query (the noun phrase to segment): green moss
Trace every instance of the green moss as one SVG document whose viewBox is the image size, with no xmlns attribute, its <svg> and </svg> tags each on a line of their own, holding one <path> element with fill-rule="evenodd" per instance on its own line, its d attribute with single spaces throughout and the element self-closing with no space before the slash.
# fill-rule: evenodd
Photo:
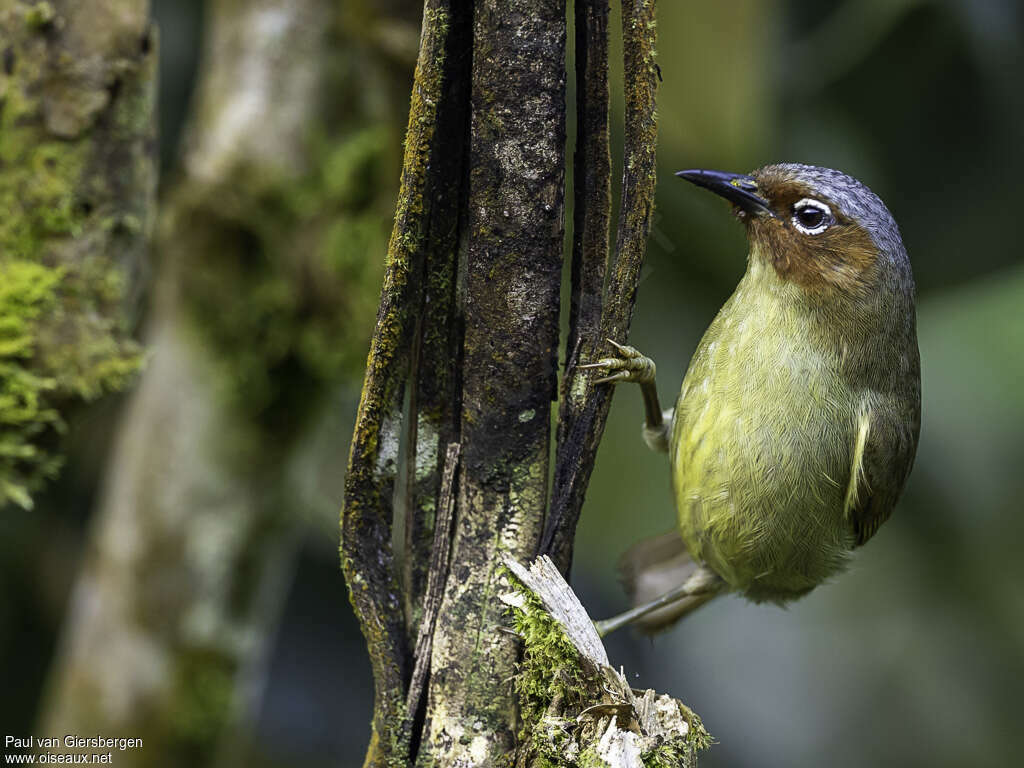
<svg viewBox="0 0 1024 768">
<path fill-rule="evenodd" d="M 132 261 L 126 249 L 140 243 L 144 228 L 135 209 L 144 209 L 145 199 L 132 184 L 148 177 L 146 169 L 119 165 L 111 172 L 98 156 L 136 142 L 149 123 L 148 102 L 136 105 L 134 124 L 109 128 L 110 134 L 54 137 L 46 104 L 54 104 L 60 88 L 78 89 L 67 96 L 89 104 L 88 84 L 62 77 L 65 59 L 58 43 L 37 31 L 53 23 L 57 16 L 51 3 L 40 2 L 17 6 L 0 14 L 0 38 L 5 41 L 5 69 L 0 75 L 0 248 L 0 506 L 12 502 L 30 508 L 33 491 L 59 468 L 56 436 L 63 428 L 62 413 L 74 404 L 126 386 L 142 363 L 141 351 L 130 338 L 124 314 L 124 264 Z M 122 101 L 127 103 L 132 93 L 146 89 L 133 81 L 134 62 L 118 62 L 123 76 Z M 136 161 L 148 164 L 144 152 Z"/>
<path fill-rule="evenodd" d="M 586 707 L 601 700 L 606 692 L 599 677 L 586 669 L 586 665 L 560 625 L 547 612 L 538 598 L 506 571 L 507 576 L 523 600 L 522 608 L 510 608 L 516 631 L 524 640 L 524 657 L 513 683 L 519 700 L 522 723 L 519 751 L 529 757 L 529 764 L 558 768 L 603 768 L 608 765 L 598 754 L 595 746 L 589 746 L 573 758 L 570 753 L 586 744 L 596 744 L 602 733 L 577 717 Z M 696 714 L 679 704 L 689 726 L 685 736 L 667 739 L 659 737 L 660 744 L 640 755 L 644 765 L 650 768 L 673 768 L 696 765 L 696 752 L 710 746 L 711 738 Z"/>
<path fill-rule="evenodd" d="M 0 219 L 0 254 L 34 258 L 42 251 L 49 237 L 60 235 L 76 235 L 81 232 L 83 215 L 81 207 L 76 207 L 75 186 L 85 173 L 86 144 L 42 139 L 38 122 L 41 118 L 41 107 L 30 86 L 44 74 L 36 57 L 24 55 L 21 49 L 11 48 L 17 68 L 16 76 L 0 77 L 0 138 L 0 207 L 5 213 Z"/>
<path fill-rule="evenodd" d="M 60 464 L 52 439 L 65 427 L 59 408 L 71 398 L 91 399 L 126 386 L 141 364 L 141 353 L 135 345 L 117 336 L 114 322 L 90 311 L 91 283 L 81 284 L 81 275 L 21 259 L 7 259 L 0 255 L 0 505 L 10 501 L 26 508 L 32 507 L 31 494 L 46 479 L 54 475 Z"/>
<path fill-rule="evenodd" d="M 37 3 L 26 10 L 25 15 L 25 24 L 31 28 L 36 29 L 43 28 L 51 24 L 56 17 L 56 12 L 50 2 L 37 2 Z"/>
<path fill-rule="evenodd" d="M 689 764 L 689 751 L 684 744 L 678 746 L 674 743 L 660 746 L 641 755 L 641 760 L 645 768 L 675 768 Z"/>
<path fill-rule="evenodd" d="M 36 352 L 42 319 L 55 308 L 61 275 L 59 271 L 26 261 L 0 262 L 0 506 L 11 501 L 24 508 L 32 507 L 31 492 L 46 478 L 56 473 L 60 461 L 38 444 L 39 435 L 58 429 L 62 423 L 51 399 L 58 385 L 54 377 L 34 372 L 31 362 Z"/>
<path fill-rule="evenodd" d="M 681 766 L 690 766 L 696 764 L 696 753 L 709 748 L 714 740 L 704 727 L 700 717 L 684 705 L 680 704 L 684 712 L 689 729 L 684 737 L 674 738 L 664 742 L 642 754 L 641 759 L 646 768 L 677 768 Z"/>
<path fill-rule="evenodd" d="M 515 629 L 524 642 L 523 660 L 513 681 L 519 704 L 522 727 L 517 738 L 533 759 L 552 768 L 563 768 L 565 764 L 562 747 L 569 738 L 573 723 L 561 717 L 548 714 L 554 703 L 561 713 L 578 713 L 591 696 L 593 682 L 584 670 L 579 652 L 566 635 L 561 625 L 553 619 L 533 592 L 525 588 L 509 570 L 503 571 L 524 600 L 522 608 L 509 608 Z"/>
<path fill-rule="evenodd" d="M 568 703 L 575 701 L 582 702 L 587 691 L 588 678 L 582 670 L 580 655 L 561 627 L 547 612 L 535 594 L 519 585 L 525 601 L 523 609 L 512 609 L 515 630 L 524 641 L 524 660 L 514 681 L 515 689 L 519 698 L 523 723 L 527 728 L 537 721 L 555 699 Z M 507 572 L 509 579 L 518 584 L 511 572 Z"/>
<path fill-rule="evenodd" d="M 236 671 L 233 664 L 226 657 L 214 652 L 198 650 L 191 652 L 182 652 L 177 656 L 173 691 L 167 703 L 168 711 L 162 721 L 167 723 L 166 743 L 163 747 L 179 754 L 198 756 L 208 754 L 215 746 L 233 715 L 234 680 Z"/>
<path fill-rule="evenodd" d="M 271 177 L 254 170 L 240 171 L 232 180 L 232 191 L 217 190 L 198 199 L 179 200 L 177 221 L 188 221 L 188 227 L 176 227 L 178 242 L 171 245 L 182 264 L 183 295 L 202 343 L 212 345 L 227 399 L 252 419 L 272 419 L 275 412 L 289 411 L 297 417 L 316 402 L 315 394 L 338 380 L 358 378 L 365 364 L 366 339 L 370 337 L 382 273 L 393 186 L 381 179 L 393 177 L 394 157 L 381 132 L 360 131 L 335 140 L 313 139 L 311 172 L 298 178 Z"/>
<path fill-rule="evenodd" d="M 689 712 L 690 717 L 689 720 L 690 729 L 687 735 L 686 741 L 691 748 L 698 750 L 705 750 L 711 747 L 714 742 L 712 735 L 704 728 L 701 718 L 691 710 Z"/>
<path fill-rule="evenodd" d="M 696 753 L 708 749 L 714 740 L 704 727 L 700 718 L 693 712 L 687 709 L 687 720 L 689 729 L 685 737 L 673 739 L 656 747 L 642 754 L 641 759 L 646 768 L 677 768 L 681 766 L 696 765 Z"/>
</svg>

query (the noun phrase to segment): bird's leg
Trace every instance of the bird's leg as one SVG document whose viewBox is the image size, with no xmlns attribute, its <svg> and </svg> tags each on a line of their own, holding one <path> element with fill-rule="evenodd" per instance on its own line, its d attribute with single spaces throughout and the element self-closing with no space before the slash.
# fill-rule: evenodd
<svg viewBox="0 0 1024 768">
<path fill-rule="evenodd" d="M 628 382 L 634 382 L 640 384 L 645 410 L 645 424 L 643 432 L 644 440 L 652 449 L 667 453 L 671 412 L 663 412 L 659 402 L 656 386 L 656 366 L 653 360 L 647 357 L 631 346 L 621 345 L 609 338 L 608 341 L 614 348 L 616 356 L 604 358 L 596 362 L 579 366 L 584 369 L 594 369 L 606 374 L 602 377 L 594 380 L 593 384 Z"/>
<path fill-rule="evenodd" d="M 650 601 L 607 619 L 593 622 L 598 634 L 602 638 L 614 631 L 628 625 L 641 618 L 661 609 L 671 607 L 676 613 L 675 620 L 695 609 L 727 590 L 727 584 L 710 569 L 703 567 L 694 572 L 685 582 Z"/>
</svg>

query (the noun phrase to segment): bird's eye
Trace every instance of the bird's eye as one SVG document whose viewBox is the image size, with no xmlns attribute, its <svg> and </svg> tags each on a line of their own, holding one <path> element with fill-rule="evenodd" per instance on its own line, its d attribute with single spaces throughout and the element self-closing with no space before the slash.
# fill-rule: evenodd
<svg viewBox="0 0 1024 768">
<path fill-rule="evenodd" d="M 808 235 L 816 235 L 825 231 L 834 221 L 829 207 L 820 201 L 811 199 L 802 199 L 793 206 L 793 214 L 792 221 L 795 227 L 801 232 Z"/>
</svg>

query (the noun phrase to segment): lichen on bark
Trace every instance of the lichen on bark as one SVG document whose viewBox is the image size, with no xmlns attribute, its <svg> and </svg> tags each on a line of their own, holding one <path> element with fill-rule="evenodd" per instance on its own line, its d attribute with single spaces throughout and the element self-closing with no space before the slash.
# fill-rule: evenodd
<svg viewBox="0 0 1024 768">
<path fill-rule="evenodd" d="M 152 219 L 156 171 L 154 152 L 155 36 L 148 23 L 148 3 L 143 0 L 29 3 L 0 0 L 0 210 L 0 267 L 6 286 L 0 308 L 0 501 L 30 508 L 33 494 L 61 463 L 56 439 L 71 407 L 125 387 L 140 367 L 143 355 L 132 337 L 131 308 Z"/>
<path fill-rule="evenodd" d="M 410 749 L 405 694 L 413 663 L 411 644 L 419 614 L 402 603 L 398 562 L 392 544 L 395 488 L 403 417 L 403 397 L 408 388 L 426 429 L 418 436 L 418 413 L 406 430 L 407 456 L 413 474 L 406 511 L 409 548 L 421 554 L 432 531 L 424 518 L 440 480 L 442 437 L 452 435 L 455 404 L 450 397 L 454 381 L 434 389 L 420 387 L 413 373 L 419 364 L 444 363 L 454 343 L 451 324 L 456 257 L 455 244 L 461 170 L 461 139 L 465 110 L 452 95 L 453 83 L 464 82 L 468 64 L 463 53 L 468 38 L 468 4 L 462 0 L 427 0 L 411 97 L 400 186 L 393 229 L 386 253 L 384 281 L 349 458 L 341 520 L 341 562 L 353 606 L 367 642 L 376 689 L 371 739 L 366 758 L 366 766 L 406 765 Z M 425 340 L 418 338 L 423 326 L 417 317 L 425 311 L 435 320 L 447 318 L 444 329 L 435 324 Z M 404 575 L 410 590 L 422 589 L 423 573 L 419 566 Z M 418 452 L 416 441 L 429 442 L 435 450 Z M 441 125 L 453 129 L 441 135 Z"/>
</svg>

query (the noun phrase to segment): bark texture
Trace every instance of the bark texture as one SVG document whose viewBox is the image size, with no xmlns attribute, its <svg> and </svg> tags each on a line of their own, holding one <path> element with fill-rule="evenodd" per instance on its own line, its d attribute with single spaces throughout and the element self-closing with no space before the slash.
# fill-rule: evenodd
<svg viewBox="0 0 1024 768">
<path fill-rule="evenodd" d="M 618 240 L 605 291 L 610 201 L 608 130 L 608 4 L 596 0 L 577 3 L 579 113 L 570 331 L 551 522 L 542 543 L 548 498 L 551 404 L 557 397 L 558 315 L 562 267 L 565 112 L 566 7 L 562 0 L 427 0 L 407 135 L 402 180 L 384 285 L 349 463 L 342 520 L 342 565 L 369 648 L 377 688 L 368 766 L 570 765 L 575 757 L 553 762 L 518 737 L 538 732 L 541 710 L 521 703 L 522 647 L 498 598 L 511 588 L 504 562 L 529 560 L 543 544 L 567 571 L 575 528 L 612 389 L 593 391 L 575 365 L 598 349 L 603 336 L 626 337 L 654 202 L 654 0 L 637 0 L 623 10 L 627 78 L 626 159 Z M 442 449 L 451 434 L 461 452 L 454 490 L 455 506 L 449 554 L 446 504 L 435 519 L 438 498 L 449 498 Z M 537 682 L 550 703 L 563 675 L 585 675 L 578 658 L 565 656 L 565 665 Z M 691 765 L 674 752 L 653 753 L 653 740 L 644 747 L 651 765 Z M 437 588 L 444 596 L 433 621 Z"/>
<path fill-rule="evenodd" d="M 132 336 L 131 309 L 153 216 L 156 173 L 154 145 L 155 39 L 149 23 L 146 0 L 56 0 L 31 3 L 4 0 L 0 2 L 0 215 L 0 506 L 13 503 L 29 509 L 34 491 L 58 470 L 60 459 L 55 444 L 70 408 L 130 383 L 142 360 Z"/>
<path fill-rule="evenodd" d="M 422 593 L 426 559 L 444 462 L 442 435 L 454 434 L 458 411 L 456 361 L 461 343 L 455 295 L 459 258 L 456 246 L 464 196 L 464 140 L 468 132 L 468 89 L 472 27 L 469 1 L 427 0 L 411 97 L 403 168 L 392 236 L 388 246 L 384 282 L 349 459 L 341 521 L 341 561 L 353 606 L 367 641 L 376 689 L 371 741 L 366 758 L 367 766 L 406 765 L 414 748 L 412 722 L 417 713 L 406 709 L 407 688 L 414 664 L 412 640 L 419 617 L 412 600 L 402 604 L 400 557 L 405 554 L 407 589 Z M 399 464 L 404 392 L 411 389 L 404 461 L 413 463 L 413 482 L 406 484 L 403 545 L 396 557 L 393 545 L 394 498 Z M 410 384 L 410 375 L 425 371 Z"/>
<path fill-rule="evenodd" d="M 368 325 L 355 319 L 366 315 L 380 271 L 365 255 L 383 244 L 393 169 L 387 108 L 405 94 L 402 62 L 370 40 L 357 42 L 332 0 L 218 0 L 209 6 L 204 62 L 180 176 L 166 199 L 157 239 L 161 270 L 148 340 L 153 355 L 125 421 L 72 604 L 42 732 L 126 734 L 143 738 L 146 747 L 117 757 L 125 765 L 207 765 L 234 759 L 259 698 L 263 663 L 289 582 L 298 529 L 309 513 L 297 508 L 288 465 L 308 427 L 357 367 Z M 359 95 L 366 86 L 374 88 L 372 102 Z"/>
<path fill-rule="evenodd" d="M 563 205 L 565 94 L 565 3 L 524 0 L 517 2 L 479 2 L 475 6 L 467 253 L 466 257 L 461 434 L 463 455 L 451 572 L 434 637 L 432 675 L 426 716 L 428 723 L 419 763 L 487 765 L 513 749 L 517 715 L 509 687 L 519 649 L 514 638 L 502 631 L 506 621 L 493 596 L 505 586 L 499 568 L 503 552 L 522 559 L 533 554 L 539 542 L 547 493 L 551 401 L 556 390 Z"/>
</svg>

